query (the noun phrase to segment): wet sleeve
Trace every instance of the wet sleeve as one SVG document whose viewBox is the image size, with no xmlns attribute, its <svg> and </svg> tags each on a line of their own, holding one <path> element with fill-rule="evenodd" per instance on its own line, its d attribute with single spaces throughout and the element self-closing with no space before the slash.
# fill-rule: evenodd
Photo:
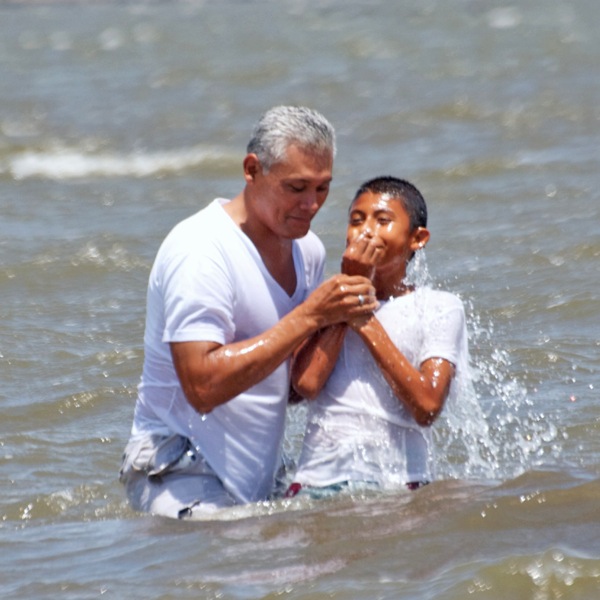
<svg viewBox="0 0 600 600">
<path fill-rule="evenodd" d="M 164 272 L 163 289 L 164 297 L 163 301 L 165 325 L 162 342 L 209 341 L 225 344 L 233 340 L 235 332 L 233 316 L 234 289 L 225 265 L 219 262 L 218 258 L 208 254 L 190 253 L 172 260 Z"/>
<path fill-rule="evenodd" d="M 426 321 L 424 325 L 424 337 L 419 364 L 431 358 L 442 358 L 457 366 L 466 337 L 466 323 L 463 305 L 459 298 L 451 294 L 444 293 L 428 307 Z"/>
</svg>

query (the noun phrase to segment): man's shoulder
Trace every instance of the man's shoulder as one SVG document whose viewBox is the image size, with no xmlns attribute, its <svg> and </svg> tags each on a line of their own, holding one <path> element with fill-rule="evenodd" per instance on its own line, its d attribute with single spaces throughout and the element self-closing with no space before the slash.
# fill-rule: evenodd
<svg viewBox="0 0 600 600">
<path fill-rule="evenodd" d="M 223 212 L 220 208 L 219 200 L 213 200 L 209 204 L 180 221 L 174 226 L 169 235 L 175 235 L 189 232 L 190 230 L 197 231 L 200 229 L 204 231 L 215 231 L 215 225 L 222 217 Z"/>
<path fill-rule="evenodd" d="M 226 236 L 226 227 L 219 222 L 220 217 L 218 208 L 213 201 L 207 206 L 177 223 L 168 233 L 161 244 L 155 259 L 155 268 L 168 269 L 182 264 L 189 259 L 196 260 L 201 256 L 220 255 L 219 247 L 223 244 L 227 245 Z"/>
<path fill-rule="evenodd" d="M 183 219 L 173 226 L 166 236 L 162 244 L 163 250 L 177 248 L 186 248 L 189 250 L 200 247 L 215 240 L 218 240 L 226 234 L 227 228 L 223 221 L 224 214 L 216 200 L 209 204 L 195 213 Z"/>
</svg>

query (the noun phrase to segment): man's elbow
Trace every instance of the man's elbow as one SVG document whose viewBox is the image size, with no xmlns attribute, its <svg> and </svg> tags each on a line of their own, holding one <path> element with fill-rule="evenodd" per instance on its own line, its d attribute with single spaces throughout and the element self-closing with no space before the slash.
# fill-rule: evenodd
<svg viewBox="0 0 600 600">
<path fill-rule="evenodd" d="M 220 402 L 216 402 L 212 395 L 207 387 L 191 385 L 192 386 L 182 386 L 183 391 L 187 401 L 197 412 L 203 415 L 211 412 Z"/>
<path fill-rule="evenodd" d="M 171 343 L 171 353 L 175 370 L 182 390 L 189 404 L 199 413 L 206 414 L 210 412 L 217 406 L 231 398 L 224 397 L 225 387 L 224 382 L 219 379 L 219 373 L 210 359 L 210 353 L 220 347 L 216 343 L 181 342 L 179 343 Z"/>
</svg>

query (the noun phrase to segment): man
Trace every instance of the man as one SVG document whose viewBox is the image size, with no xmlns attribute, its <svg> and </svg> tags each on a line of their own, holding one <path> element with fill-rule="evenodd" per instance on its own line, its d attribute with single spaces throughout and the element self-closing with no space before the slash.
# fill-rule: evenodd
<svg viewBox="0 0 600 600">
<path fill-rule="evenodd" d="M 258 121 L 243 161 L 245 187 L 233 200 L 215 199 L 209 206 L 177 225 L 163 242 L 153 266 L 148 287 L 144 366 L 130 439 L 120 474 L 133 508 L 172 517 L 200 517 L 219 508 L 266 499 L 272 490 L 280 458 L 290 380 L 290 355 L 316 330 L 372 311 L 377 306 L 371 281 L 361 276 L 338 275 L 320 285 L 324 266 L 324 247 L 310 229 L 311 221 L 328 196 L 335 151 L 335 130 L 322 115 L 304 107 L 274 107 Z"/>
</svg>

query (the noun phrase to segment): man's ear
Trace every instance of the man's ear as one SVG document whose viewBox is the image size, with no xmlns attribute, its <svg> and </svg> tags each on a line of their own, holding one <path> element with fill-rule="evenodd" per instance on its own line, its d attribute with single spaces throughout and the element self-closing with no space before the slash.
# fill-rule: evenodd
<svg viewBox="0 0 600 600">
<path fill-rule="evenodd" d="M 247 183 L 251 183 L 255 181 L 256 176 L 262 169 L 260 162 L 256 154 L 251 153 L 246 155 L 244 159 L 243 164 L 244 177 Z"/>
<path fill-rule="evenodd" d="M 414 252 L 425 247 L 428 242 L 430 238 L 430 233 L 428 229 L 424 227 L 419 227 L 414 231 L 411 243 L 411 250 Z"/>
</svg>

